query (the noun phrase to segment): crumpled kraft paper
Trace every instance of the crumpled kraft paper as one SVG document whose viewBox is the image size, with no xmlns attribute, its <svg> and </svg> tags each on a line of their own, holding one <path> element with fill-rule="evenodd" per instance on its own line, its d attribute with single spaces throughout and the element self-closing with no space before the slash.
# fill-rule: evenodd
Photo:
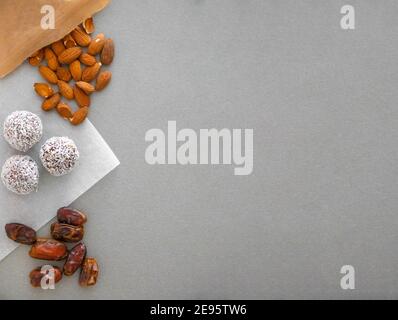
<svg viewBox="0 0 398 320">
<path fill-rule="evenodd" d="M 118 166 L 119 162 L 115 155 L 92 124 L 87 120 L 79 126 L 72 126 L 55 112 L 45 112 L 40 109 L 42 99 L 35 94 L 32 85 L 40 77 L 37 72 L 37 68 L 25 64 L 0 82 L 0 170 L 7 157 L 16 154 L 25 154 L 11 148 L 2 136 L 3 123 L 7 115 L 16 110 L 25 110 L 33 112 L 40 116 L 43 123 L 44 131 L 42 140 L 32 149 L 26 153 L 37 161 L 40 171 L 40 179 L 38 191 L 26 196 L 17 195 L 7 190 L 0 180 L 0 261 L 19 245 L 8 239 L 4 231 L 4 224 L 12 222 L 23 223 L 32 227 L 36 230 L 55 217 L 58 208 L 70 204 L 111 171 Z M 48 174 L 41 164 L 38 156 L 40 147 L 51 136 L 68 136 L 74 140 L 80 152 L 80 164 L 68 176 L 54 177 Z M 95 221 L 95 215 L 102 212 L 88 212 L 90 221 Z"/>
<path fill-rule="evenodd" d="M 110 0 L 0 0 L 0 78 L 1 78 L 13 71 L 28 57 L 38 50 L 62 38 L 66 35 L 86 19 L 92 16 L 97 12 L 101 10 L 109 4 Z M 49 5 L 54 8 L 55 16 L 55 29 L 44 30 L 41 24 L 42 18 L 46 15 L 41 12 L 42 6 Z"/>
</svg>

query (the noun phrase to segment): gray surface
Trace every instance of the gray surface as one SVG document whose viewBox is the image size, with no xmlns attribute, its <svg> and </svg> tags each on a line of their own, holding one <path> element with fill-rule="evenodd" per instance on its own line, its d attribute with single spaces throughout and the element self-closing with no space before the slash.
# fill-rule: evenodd
<svg viewBox="0 0 398 320">
<path fill-rule="evenodd" d="M 112 35 L 117 45 L 117 57 L 113 66 L 114 79 L 111 87 L 95 98 L 91 119 L 121 160 L 121 166 L 77 201 L 75 206 L 86 210 L 90 215 L 86 240 L 91 255 L 98 257 L 101 265 L 101 278 L 97 286 L 88 290 L 79 288 L 75 279 L 67 279 L 53 292 L 30 289 L 26 274 L 35 263 L 27 257 L 27 247 L 21 247 L 0 264 L 0 298 L 385 298 L 398 298 L 397 175 L 398 111 L 397 107 L 398 5 L 397 1 L 349 1 L 356 6 L 357 30 L 346 32 L 339 29 L 340 8 L 346 1 L 231 1 L 142 1 L 118 0 L 96 18 L 98 29 Z M 246 177 L 233 176 L 230 166 L 150 166 L 144 162 L 144 133 L 151 128 L 166 128 L 167 120 L 176 120 L 179 128 L 254 128 L 254 174 Z M 340 290 L 340 266 L 351 263 L 356 269 L 356 291 Z"/>
</svg>

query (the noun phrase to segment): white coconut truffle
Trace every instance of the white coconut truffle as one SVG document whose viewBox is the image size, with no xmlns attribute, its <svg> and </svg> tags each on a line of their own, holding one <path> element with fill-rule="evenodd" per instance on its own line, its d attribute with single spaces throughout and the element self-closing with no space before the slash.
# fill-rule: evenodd
<svg viewBox="0 0 398 320">
<path fill-rule="evenodd" d="M 3 130 L 3 134 L 6 141 L 14 148 L 19 151 L 24 152 L 28 151 L 32 147 L 41 139 L 43 130 L 42 123 L 40 119 L 36 114 L 26 111 L 15 111 L 7 117 L 4 123 Z"/>
<path fill-rule="evenodd" d="M 31 157 L 22 155 L 15 155 L 6 160 L 6 161 L 2 168 L 1 177 L 2 181 L 9 191 L 22 195 L 27 195 L 33 191 L 37 190 L 39 181 L 39 172 L 38 167 L 36 163 Z"/>
<path fill-rule="evenodd" d="M 47 140 L 40 150 L 40 158 L 43 165 L 46 170 L 52 175 L 57 176 L 61 176 L 70 173 L 75 167 L 78 163 L 79 157 L 79 152 L 73 140 L 67 137 L 54 137 Z"/>
</svg>

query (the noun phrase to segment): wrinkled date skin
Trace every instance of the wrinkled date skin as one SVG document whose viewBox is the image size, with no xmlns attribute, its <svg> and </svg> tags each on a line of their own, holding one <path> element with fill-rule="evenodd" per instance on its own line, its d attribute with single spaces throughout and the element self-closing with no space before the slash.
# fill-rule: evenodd
<svg viewBox="0 0 398 320">
<path fill-rule="evenodd" d="M 18 243 L 30 245 L 35 243 L 37 238 L 36 236 L 36 232 L 31 228 L 22 224 L 16 223 L 5 224 L 5 230 L 8 237 L 14 241 L 18 242 Z"/>
<path fill-rule="evenodd" d="M 31 248 L 29 254 L 32 258 L 53 261 L 57 261 L 65 259 L 68 253 L 67 247 L 62 243 L 56 240 L 52 239 L 42 238 L 38 238 L 35 244 Z"/>
<path fill-rule="evenodd" d="M 34 287 L 41 287 L 41 281 L 45 274 L 41 270 L 42 267 L 38 267 L 30 272 L 30 276 L 29 274 L 31 285 Z M 62 278 L 62 272 L 60 268 L 54 266 L 54 283 L 58 283 Z"/>
<path fill-rule="evenodd" d="M 54 239 L 65 242 L 78 242 L 82 240 L 84 235 L 84 230 L 83 226 L 75 226 L 56 222 L 51 225 L 51 234 Z"/>
<path fill-rule="evenodd" d="M 96 259 L 89 257 L 91 258 L 86 258 L 83 263 L 79 279 L 79 284 L 82 286 L 92 286 L 96 284 L 99 272 L 99 268 Z"/>
<path fill-rule="evenodd" d="M 70 276 L 74 274 L 82 264 L 85 258 L 87 252 L 86 247 L 83 243 L 79 243 L 71 249 L 68 256 L 63 268 L 63 271 L 66 276 Z"/>
<path fill-rule="evenodd" d="M 71 208 L 65 207 L 58 209 L 57 216 L 57 218 L 60 223 L 63 223 L 76 226 L 82 226 L 83 224 L 87 222 L 87 218 L 85 214 L 80 211 Z"/>
</svg>

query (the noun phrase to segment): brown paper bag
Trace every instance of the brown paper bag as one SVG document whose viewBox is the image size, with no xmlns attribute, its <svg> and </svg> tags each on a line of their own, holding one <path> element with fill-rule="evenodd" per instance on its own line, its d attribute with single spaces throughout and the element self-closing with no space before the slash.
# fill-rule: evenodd
<svg viewBox="0 0 398 320">
<path fill-rule="evenodd" d="M 36 51 L 62 38 L 70 32 L 78 25 L 82 22 L 107 6 L 110 0 L 0 0 L 0 78 L 8 74 L 17 68 L 22 62 Z M 42 29 L 42 20 L 47 14 L 41 12 L 43 7 L 47 5 L 54 7 L 55 29 Z"/>
</svg>

